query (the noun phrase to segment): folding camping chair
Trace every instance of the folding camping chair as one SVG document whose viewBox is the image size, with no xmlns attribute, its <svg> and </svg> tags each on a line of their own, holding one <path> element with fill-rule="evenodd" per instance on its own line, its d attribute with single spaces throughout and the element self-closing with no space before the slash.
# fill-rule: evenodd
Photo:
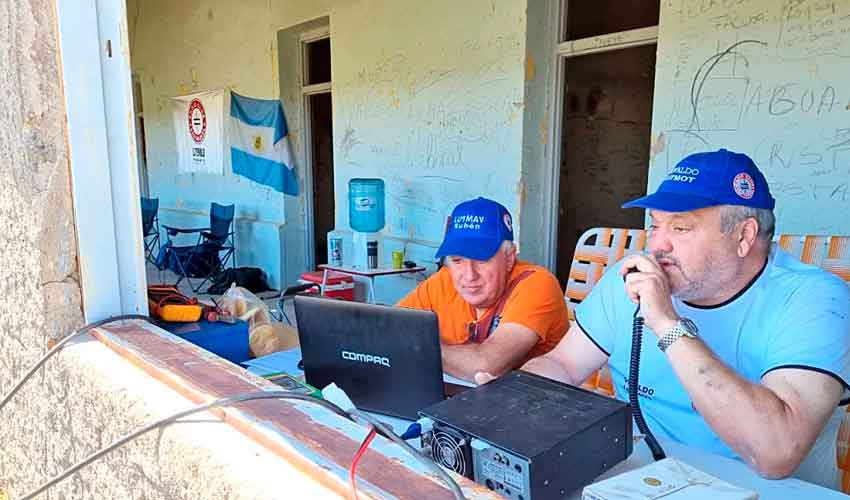
<svg viewBox="0 0 850 500">
<path fill-rule="evenodd" d="M 181 228 L 165 225 L 167 239 L 157 261 L 158 267 L 169 269 L 179 276 L 175 287 L 185 278 L 193 292 L 199 293 L 200 289 L 216 275 L 228 267 L 235 267 L 235 248 L 233 224 L 235 209 L 234 205 L 220 205 L 214 202 L 210 206 L 210 226 L 201 228 Z M 181 246 L 174 245 L 172 238 L 182 234 L 199 234 L 195 245 Z M 196 286 L 192 282 L 192 278 L 201 280 Z"/>
<path fill-rule="evenodd" d="M 156 258 L 159 253 L 160 243 L 160 236 L 158 214 L 159 198 L 149 198 L 141 197 L 141 212 L 142 218 L 143 240 L 145 259 L 149 262 L 155 264 Z"/>
</svg>

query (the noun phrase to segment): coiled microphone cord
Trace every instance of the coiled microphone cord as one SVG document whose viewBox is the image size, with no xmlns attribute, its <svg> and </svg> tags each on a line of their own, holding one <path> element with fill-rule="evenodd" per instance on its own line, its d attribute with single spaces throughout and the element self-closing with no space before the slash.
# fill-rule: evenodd
<svg viewBox="0 0 850 500">
<path fill-rule="evenodd" d="M 633 318 L 632 339 L 629 373 L 628 395 L 633 417 L 641 433 L 644 434 L 646 442 L 652 453 L 654 460 L 663 460 L 666 456 L 663 450 L 645 422 L 640 406 L 638 394 L 640 361 L 644 318 L 639 315 L 640 305 L 635 310 Z"/>
</svg>

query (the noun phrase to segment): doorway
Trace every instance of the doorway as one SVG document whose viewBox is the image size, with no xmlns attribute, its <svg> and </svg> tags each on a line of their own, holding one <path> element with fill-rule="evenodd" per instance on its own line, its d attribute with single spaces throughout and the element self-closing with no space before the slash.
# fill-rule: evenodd
<svg viewBox="0 0 850 500">
<path fill-rule="evenodd" d="M 313 206 L 313 234 L 316 263 L 328 263 L 327 233 L 334 229 L 335 219 L 334 177 L 333 158 L 332 121 L 332 103 L 331 94 L 327 92 L 308 96 L 310 117 L 310 131 L 312 150 Z"/>
<path fill-rule="evenodd" d="M 562 286 L 566 283 L 575 248 L 581 234 L 592 227 L 644 227 L 643 210 L 620 208 L 622 204 L 646 193 L 650 150 L 652 107 L 656 56 L 655 36 L 659 9 L 659 2 L 611 0 L 590 3 L 585 1 L 572 0 L 565 3 L 567 9 L 564 38 L 570 51 L 560 51 L 563 62 L 561 125 L 561 148 L 559 178 L 557 252 L 557 275 Z M 600 44 L 599 39 L 614 41 L 610 45 Z"/>
<path fill-rule="evenodd" d="M 138 178 L 141 197 L 149 197 L 149 182 L 147 166 L 143 104 L 141 83 L 134 74 L 132 77 L 133 95 L 133 100 L 135 119 L 135 125 Z"/>
<path fill-rule="evenodd" d="M 304 66 L 302 88 L 309 145 L 308 161 L 311 171 L 311 190 L 312 200 L 310 204 L 312 216 L 312 265 L 328 262 L 327 234 L 335 228 L 335 212 L 332 113 L 331 75 L 331 41 L 326 29 L 306 35 L 301 38 Z"/>
</svg>

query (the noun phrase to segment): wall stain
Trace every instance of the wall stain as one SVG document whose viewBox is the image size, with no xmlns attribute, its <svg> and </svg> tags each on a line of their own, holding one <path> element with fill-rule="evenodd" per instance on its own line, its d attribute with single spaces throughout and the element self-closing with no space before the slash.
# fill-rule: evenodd
<svg viewBox="0 0 850 500">
<path fill-rule="evenodd" d="M 526 52 L 525 67 L 525 81 L 528 82 L 534 80 L 536 72 L 536 66 L 533 54 L 529 51 Z"/>
<path fill-rule="evenodd" d="M 539 143 L 544 146 L 548 144 L 549 130 L 549 111 L 547 110 L 544 115 L 540 122 L 539 129 Z"/>
</svg>

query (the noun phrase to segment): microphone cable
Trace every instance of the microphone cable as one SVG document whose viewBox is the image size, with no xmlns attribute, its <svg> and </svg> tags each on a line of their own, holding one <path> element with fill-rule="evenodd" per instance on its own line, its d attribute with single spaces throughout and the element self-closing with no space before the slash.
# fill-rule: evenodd
<svg viewBox="0 0 850 500">
<path fill-rule="evenodd" d="M 639 304 L 634 313 L 633 319 L 631 353 L 630 357 L 628 395 L 633 417 L 641 433 L 644 434 L 646 442 L 652 453 L 654 460 L 657 461 L 664 459 L 666 456 L 662 448 L 648 427 L 645 420 L 640 406 L 638 393 L 639 381 L 639 374 L 644 318 L 639 315 L 640 309 Z"/>
</svg>

